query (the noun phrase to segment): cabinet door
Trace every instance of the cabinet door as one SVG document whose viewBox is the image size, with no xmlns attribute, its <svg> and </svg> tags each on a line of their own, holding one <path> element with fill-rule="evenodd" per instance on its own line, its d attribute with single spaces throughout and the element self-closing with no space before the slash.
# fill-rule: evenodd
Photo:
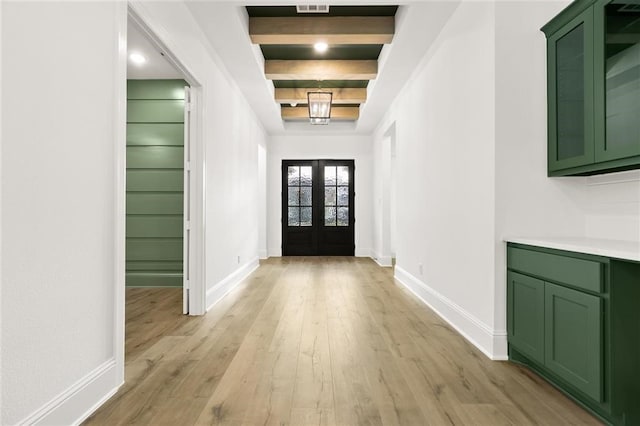
<svg viewBox="0 0 640 426">
<path fill-rule="evenodd" d="M 548 168 L 550 172 L 593 163 L 594 159 L 593 96 L 593 11 L 590 7 L 548 39 L 548 122 L 549 126 L 548 145 Z"/>
<path fill-rule="evenodd" d="M 594 29 L 595 55 L 594 82 L 596 139 L 595 154 L 597 162 L 626 158 L 640 155 L 640 36 L 640 11 L 637 0 L 602 0 L 594 6 Z"/>
<path fill-rule="evenodd" d="M 602 400 L 602 329 L 601 325 L 602 315 L 600 298 L 581 292 L 545 282 L 545 365 L 556 374 L 598 402 Z"/>
<path fill-rule="evenodd" d="M 509 343 L 519 351 L 540 363 L 544 363 L 544 282 L 527 276 L 512 272 L 508 272 L 507 303 L 507 314 L 508 336 Z"/>
</svg>

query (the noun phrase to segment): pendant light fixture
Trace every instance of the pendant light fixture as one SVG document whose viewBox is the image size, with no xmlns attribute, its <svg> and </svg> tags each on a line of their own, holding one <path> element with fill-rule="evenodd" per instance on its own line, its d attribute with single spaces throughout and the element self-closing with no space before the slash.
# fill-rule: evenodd
<svg viewBox="0 0 640 426">
<path fill-rule="evenodd" d="M 332 92 L 326 92 L 316 91 L 316 92 L 307 92 L 308 102 L 309 117 L 311 125 L 324 125 L 329 124 L 331 113 Z"/>
</svg>

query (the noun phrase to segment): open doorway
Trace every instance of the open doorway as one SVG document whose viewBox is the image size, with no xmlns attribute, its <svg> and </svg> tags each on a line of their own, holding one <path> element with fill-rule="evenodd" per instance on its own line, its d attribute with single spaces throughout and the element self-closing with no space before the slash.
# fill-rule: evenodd
<svg viewBox="0 0 640 426">
<path fill-rule="evenodd" d="M 165 289 L 153 293 L 166 295 L 174 293 L 176 301 L 182 299 L 182 314 L 189 313 L 188 292 L 184 277 L 188 271 L 188 260 L 184 249 L 188 244 L 185 223 L 188 219 L 185 206 L 188 202 L 185 156 L 185 148 L 189 142 L 189 86 L 184 76 L 147 36 L 131 15 L 128 20 L 127 53 L 128 57 L 127 80 L 126 199 L 125 204 L 126 214 L 125 281 L 128 295 L 139 295 L 142 299 L 149 289 Z"/>
<path fill-rule="evenodd" d="M 159 325 L 172 327 L 188 318 L 183 314 L 198 315 L 204 314 L 204 275 L 202 271 L 204 199 L 203 185 L 204 167 L 199 126 L 201 112 L 199 105 L 201 86 L 134 11 L 128 10 L 126 46 L 127 50 L 126 145 L 124 156 L 126 172 L 126 186 L 119 195 L 124 202 L 124 260 L 123 310 L 117 321 L 119 331 L 116 336 L 116 342 L 125 358 L 129 359 L 132 351 L 142 351 L 143 347 L 123 347 L 126 341 L 149 341 L 133 334 L 157 333 Z M 148 319 L 135 322 L 142 327 L 131 327 L 132 319 L 142 316 Z M 148 324 L 155 329 L 145 329 L 144 324 Z M 126 324 L 126 331 L 120 327 Z"/>
<path fill-rule="evenodd" d="M 384 134 L 381 144 L 381 189 L 382 195 L 381 199 L 382 203 L 381 216 L 381 251 L 376 260 L 381 266 L 387 267 L 391 267 L 395 266 L 397 241 L 397 211 L 398 169 L 396 163 L 397 151 L 396 132 L 396 126 L 394 122 Z"/>
</svg>

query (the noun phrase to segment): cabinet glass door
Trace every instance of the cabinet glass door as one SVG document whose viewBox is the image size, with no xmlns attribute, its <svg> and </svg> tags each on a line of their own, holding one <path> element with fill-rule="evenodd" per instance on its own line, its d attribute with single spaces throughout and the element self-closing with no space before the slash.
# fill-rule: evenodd
<svg viewBox="0 0 640 426">
<path fill-rule="evenodd" d="M 553 35 L 548 41 L 549 81 L 557 83 L 549 85 L 549 170 L 553 171 L 592 163 L 594 159 L 593 142 L 594 138 L 593 119 L 593 68 L 592 29 L 593 11 L 588 9 L 576 18 L 563 30 Z"/>
<path fill-rule="evenodd" d="M 599 47 L 596 53 L 595 81 L 600 83 L 596 86 L 596 105 L 597 129 L 596 160 L 601 161 L 611 160 L 640 155 L 640 4 L 635 0 L 608 0 L 600 3 L 595 9 L 595 38 Z"/>
</svg>

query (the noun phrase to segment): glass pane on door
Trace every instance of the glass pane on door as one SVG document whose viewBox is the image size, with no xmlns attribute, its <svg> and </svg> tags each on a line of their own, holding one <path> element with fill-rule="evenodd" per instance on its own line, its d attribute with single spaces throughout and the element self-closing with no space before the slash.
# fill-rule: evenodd
<svg viewBox="0 0 640 426">
<path fill-rule="evenodd" d="M 300 170 L 300 166 L 289 166 L 288 169 L 288 184 L 296 186 L 299 185 Z"/>
<path fill-rule="evenodd" d="M 348 166 L 325 166 L 324 171 L 325 180 L 324 183 L 324 199 L 325 209 L 324 222 L 325 226 L 349 226 L 349 183 L 350 179 Z"/>
<path fill-rule="evenodd" d="M 337 167 L 337 184 L 340 185 L 348 185 L 349 183 L 349 167 L 347 166 L 339 166 L 341 167 Z"/>
<path fill-rule="evenodd" d="M 300 190 L 300 205 L 303 206 L 312 206 L 312 188 L 310 187 L 301 187 Z"/>
<path fill-rule="evenodd" d="M 288 218 L 287 225 L 290 227 L 309 227 L 313 225 L 312 216 L 312 170 L 311 166 L 289 166 L 287 179 L 288 211 Z"/>
<path fill-rule="evenodd" d="M 336 226 L 336 207 L 325 207 L 325 226 Z"/>
<path fill-rule="evenodd" d="M 312 226 L 312 208 L 310 207 L 301 207 L 300 210 L 300 226 Z"/>
<path fill-rule="evenodd" d="M 312 167 L 310 166 L 303 166 L 301 167 L 300 168 L 300 181 L 301 185 L 306 186 L 311 186 L 312 184 Z"/>
<path fill-rule="evenodd" d="M 584 24 L 581 24 L 556 41 L 556 47 L 557 129 L 557 160 L 563 160 L 584 155 L 585 143 L 585 115 L 585 101 L 584 97 L 585 91 L 584 73 L 585 69 L 584 40 Z"/>
<path fill-rule="evenodd" d="M 297 207 L 289 207 L 288 212 L 288 226 L 300 226 L 299 213 L 299 208 Z"/>
<path fill-rule="evenodd" d="M 348 226 L 349 224 L 349 216 L 348 207 L 338 207 L 337 210 L 337 226 Z"/>
<path fill-rule="evenodd" d="M 299 204 L 299 198 L 300 188 L 297 186 L 289 186 L 288 191 L 288 202 L 289 206 L 298 206 Z"/>
<path fill-rule="evenodd" d="M 626 151 L 640 148 L 640 5 L 632 0 L 612 2 L 605 7 L 605 23 L 606 33 L 605 37 L 606 113 L 606 150 L 622 150 Z"/>
<path fill-rule="evenodd" d="M 349 190 L 348 186 L 344 186 L 346 187 L 338 187 L 337 190 L 337 204 L 343 206 L 348 206 L 349 202 Z"/>
</svg>

